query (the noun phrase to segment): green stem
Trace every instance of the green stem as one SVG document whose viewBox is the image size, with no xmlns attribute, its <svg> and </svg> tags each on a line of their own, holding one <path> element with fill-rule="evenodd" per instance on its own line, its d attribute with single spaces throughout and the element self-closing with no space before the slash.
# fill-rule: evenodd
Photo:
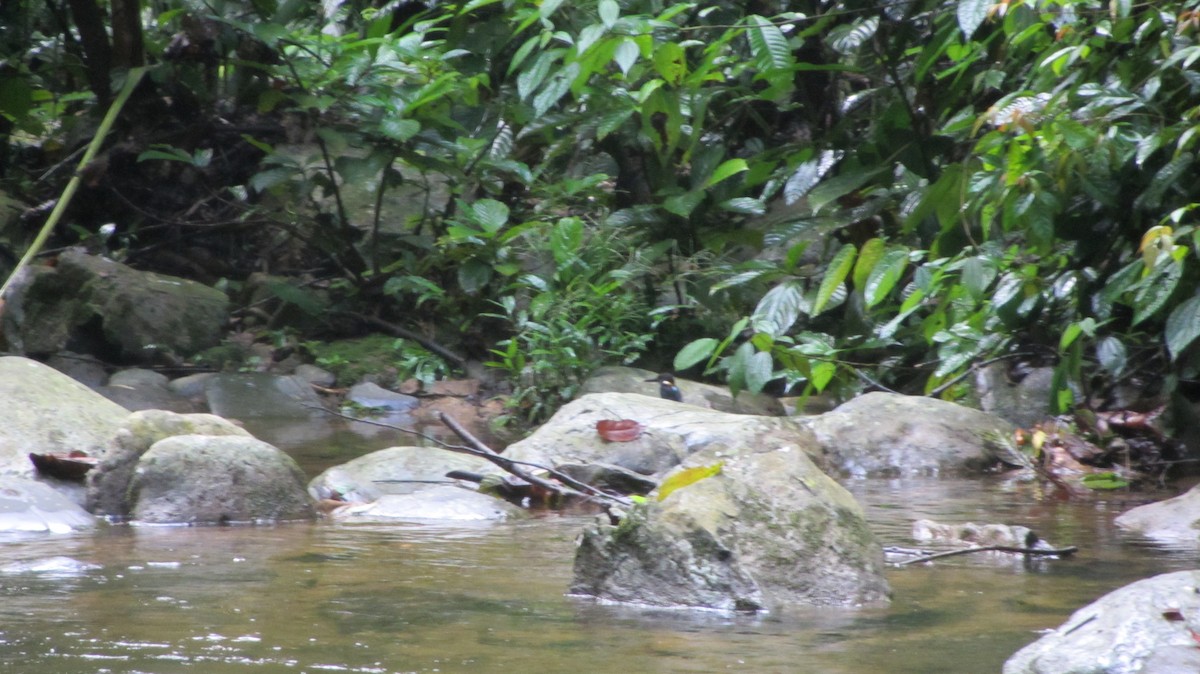
<svg viewBox="0 0 1200 674">
<path fill-rule="evenodd" d="M 46 222 L 29 248 L 0 288 L 1 300 L 10 286 L 19 273 L 41 250 L 72 199 L 80 184 L 82 171 L 94 160 L 108 132 L 116 120 L 121 110 L 146 71 L 146 67 L 136 67 L 129 70 L 123 87 L 117 98 L 112 104 L 82 158 L 74 175 L 67 185 Z"/>
</svg>

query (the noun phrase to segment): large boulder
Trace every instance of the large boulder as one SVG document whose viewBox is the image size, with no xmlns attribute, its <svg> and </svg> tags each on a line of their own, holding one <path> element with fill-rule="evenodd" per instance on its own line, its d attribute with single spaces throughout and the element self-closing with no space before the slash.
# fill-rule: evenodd
<svg viewBox="0 0 1200 674">
<path fill-rule="evenodd" d="M 1138 581 L 1110 593 L 1076 612 L 1062 625 L 1014 654 L 1004 665 L 1002 674 L 1177 674 L 1200 671 L 1200 653 L 1195 635 L 1200 634 L 1200 569 L 1165 574 Z"/>
<path fill-rule="evenodd" d="M 440 483 L 449 484 L 454 482 L 445 475 L 453 469 L 477 473 L 489 471 L 494 466 L 486 460 L 433 447 L 403 446 L 375 451 L 324 471 L 309 483 L 309 493 L 319 499 L 333 498 L 353 502 L 369 502 L 388 494 L 396 495 L 412 493 L 436 486 Z"/>
<path fill-rule="evenodd" d="M 193 281 L 137 270 L 105 258 L 72 249 L 61 254 L 53 270 L 32 275 L 19 294 L 19 321 L 5 321 L 5 331 L 9 344 L 25 354 L 41 355 L 54 353 L 64 349 L 96 355 L 108 360 L 144 363 L 155 362 L 160 352 L 176 357 L 187 357 L 220 343 L 228 315 L 228 299 L 222 292 Z"/>
<path fill-rule="evenodd" d="M 54 369 L 32 360 L 20 357 L 0 357 L 0 399 L 4 403 L 0 408 L 0 475 L 34 476 L 34 469 L 28 454 L 68 453 L 79 451 L 96 458 L 104 458 L 109 450 L 109 441 L 129 412 Z M 82 502 L 82 491 L 78 485 L 72 485 L 54 480 L 52 485 Z"/>
<path fill-rule="evenodd" d="M 280 449 L 251 437 L 198 435 L 172 436 L 156 442 L 138 461 L 129 489 L 132 519 L 146 523 L 198 524 L 251 523 L 315 518 L 314 503 L 305 488 L 305 476 L 295 462 Z"/>
<path fill-rule="evenodd" d="M 785 411 L 783 404 L 770 395 L 741 392 L 735 397 L 730 393 L 729 388 L 680 379 L 676 381 L 686 404 L 729 413 L 771 416 L 783 415 Z M 581 386 L 577 397 L 597 393 L 636 393 L 646 395 L 658 396 L 659 384 L 645 381 L 656 376 L 653 371 L 621 366 L 611 366 L 597 369 Z"/>
<path fill-rule="evenodd" d="M 933 398 L 878 392 L 871 392 L 854 399 L 825 414 L 804 419 L 819 440 L 828 463 L 835 469 L 855 477 L 885 477 L 963 473 L 981 470 L 995 463 L 995 457 L 985 441 L 987 434 L 996 432 L 1007 434 L 1014 430 L 1011 423 L 981 411 Z"/>
<path fill-rule="evenodd" d="M 94 527 L 95 519 L 78 505 L 45 484 L 14 476 L 0 476 L 0 533 L 22 532 L 29 533 L 64 533 Z"/>
<path fill-rule="evenodd" d="M 1200 486 L 1196 486 L 1181 495 L 1162 501 L 1136 507 L 1122 514 L 1115 519 L 1115 524 L 1125 530 L 1145 536 L 1149 538 L 1166 542 L 1195 544 L 1200 543 Z"/>
<path fill-rule="evenodd" d="M 209 414 L 180 414 L 163 410 L 144 410 L 128 414 L 113 435 L 112 449 L 88 475 L 86 507 L 92 514 L 123 520 L 130 516 L 129 486 L 139 460 L 155 443 L 166 438 L 181 435 L 198 435 L 251 437 L 247 431 L 222 418 Z"/>
<path fill-rule="evenodd" d="M 766 434 L 744 437 L 737 445 L 707 448 L 691 456 L 682 467 L 668 475 L 646 502 L 634 506 L 620 523 L 597 522 L 584 530 L 577 551 L 571 593 L 612 601 L 654 606 L 752 611 L 783 605 L 851 606 L 883 602 L 889 598 L 882 549 L 868 527 L 860 507 L 846 490 L 818 469 L 799 442 Z"/>
<path fill-rule="evenodd" d="M 649 396 L 626 393 L 601 393 L 586 395 L 565 405 L 549 420 L 528 437 L 509 446 L 503 454 L 509 458 L 550 466 L 608 464 L 644 475 L 660 475 L 680 464 L 687 457 L 706 448 L 730 448 L 744 446 L 753 438 L 771 438 L 774 443 L 793 443 L 807 451 L 819 453 L 811 434 L 798 420 L 784 417 L 767 417 L 717 412 L 709 409 Z M 596 425 L 599 420 L 636 420 L 644 429 L 638 438 L 628 442 L 606 442 L 598 434 Z"/>
</svg>

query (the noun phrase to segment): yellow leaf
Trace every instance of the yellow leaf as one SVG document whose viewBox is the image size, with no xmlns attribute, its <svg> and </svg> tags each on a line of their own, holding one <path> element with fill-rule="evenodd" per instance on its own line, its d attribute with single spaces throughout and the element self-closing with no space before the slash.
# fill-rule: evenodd
<svg viewBox="0 0 1200 674">
<path fill-rule="evenodd" d="M 658 488 L 658 501 L 662 501 L 675 491 L 720 473 L 723 466 L 723 461 L 709 466 L 702 466 L 690 468 L 675 473 L 666 479 Z"/>
</svg>

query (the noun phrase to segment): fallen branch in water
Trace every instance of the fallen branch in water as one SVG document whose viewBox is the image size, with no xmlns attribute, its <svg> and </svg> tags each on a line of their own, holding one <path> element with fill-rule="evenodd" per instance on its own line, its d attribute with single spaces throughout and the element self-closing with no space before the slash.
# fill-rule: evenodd
<svg viewBox="0 0 1200 674">
<path fill-rule="evenodd" d="M 981 552 L 1002 552 L 1032 556 L 1056 556 L 1065 557 L 1077 552 L 1078 548 L 1074 546 L 1057 549 L 1049 549 L 1027 548 L 999 545 L 975 547 L 931 554 L 913 559 L 893 563 L 894 566 L 903 566 L 932 561 L 938 559 Z"/>
<path fill-rule="evenodd" d="M 384 422 L 360 418 L 315 405 L 304 405 L 310 409 L 318 409 L 334 416 L 353 421 L 391 429 L 419 437 L 442 449 L 485 459 L 506 472 L 553 494 L 598 500 L 610 505 L 627 507 L 632 503 L 629 499 L 608 493 L 554 469 L 534 463 L 510 459 L 496 452 L 477 438 L 457 421 L 443 412 L 438 412 L 438 418 L 468 445 L 450 444 L 430 435 Z M 525 467 L 544 472 L 559 482 L 554 482 L 531 474 Z"/>
</svg>

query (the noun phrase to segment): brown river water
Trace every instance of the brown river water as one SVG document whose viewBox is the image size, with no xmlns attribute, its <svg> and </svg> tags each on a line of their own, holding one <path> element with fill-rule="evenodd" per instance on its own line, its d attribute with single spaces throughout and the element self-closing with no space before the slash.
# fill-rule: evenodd
<svg viewBox="0 0 1200 674">
<path fill-rule="evenodd" d="M 894 597 L 890 607 L 864 610 L 794 609 L 762 616 L 620 608 L 567 596 L 575 536 L 591 516 L 551 514 L 517 522 L 447 526 L 422 523 L 356 525 L 322 522 L 253 527 L 105 527 L 88 534 L 0 538 L 0 671 L 24 674 L 86 674 L 472 673 L 608 674 L 714 672 L 857 674 L 997 673 L 1008 656 L 1078 608 L 1114 588 L 1157 573 L 1197 567 L 1196 550 L 1155 546 L 1122 534 L 1110 523 L 1117 513 L 1158 495 L 1112 494 L 1089 500 L 1056 503 L 1032 489 L 991 477 L 974 480 L 880 480 L 848 482 L 884 545 L 912 546 L 909 529 L 914 518 L 1018 524 L 1031 527 L 1054 545 L 1080 547 L 1074 558 L 1032 564 L 970 555 L 888 571 Z M 298 441 L 287 447 L 310 473 L 375 447 L 399 443 L 380 435 L 366 443 L 333 434 L 310 446 Z"/>
</svg>

